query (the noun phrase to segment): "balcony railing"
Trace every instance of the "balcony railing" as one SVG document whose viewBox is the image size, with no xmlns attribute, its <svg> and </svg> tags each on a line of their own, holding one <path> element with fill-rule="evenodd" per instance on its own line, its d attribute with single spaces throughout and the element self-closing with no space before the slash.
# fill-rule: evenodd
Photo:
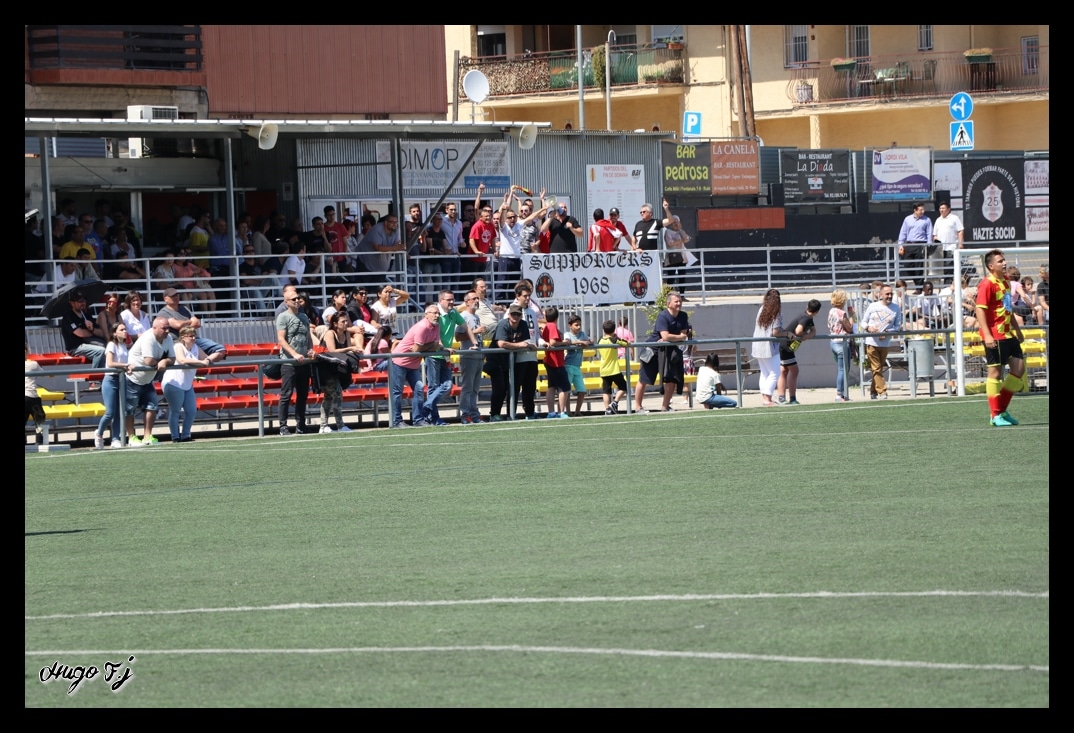
<svg viewBox="0 0 1074 733">
<path fill-rule="evenodd" d="M 490 97 L 504 97 L 514 95 L 528 95 L 572 90 L 578 87 L 578 60 L 576 51 L 557 51 L 545 53 L 532 53 L 510 58 L 503 56 L 460 59 L 460 77 L 473 68 L 482 71 L 489 80 Z M 620 87 L 665 83 L 680 84 L 684 82 L 683 48 L 667 44 L 612 45 L 610 59 L 611 85 Z M 583 50 L 582 77 L 584 86 L 588 88 L 603 88 L 605 84 L 605 70 L 604 47 Z M 466 93 L 460 87 L 458 92 L 461 99 Z"/>
<path fill-rule="evenodd" d="M 851 68 L 834 67 L 827 61 L 811 62 L 788 70 L 787 96 L 795 107 L 834 102 L 892 100 L 931 97 L 948 97 L 960 91 L 982 94 L 1026 93 L 1049 90 L 1049 47 L 1043 46 L 1031 53 L 1018 49 L 997 49 L 988 61 L 972 63 L 960 53 L 925 53 L 857 58 Z"/>
<path fill-rule="evenodd" d="M 142 70 L 201 71 L 203 58 L 200 25 L 29 25 L 26 29 L 30 70 L 55 69 L 125 69 Z"/>
</svg>

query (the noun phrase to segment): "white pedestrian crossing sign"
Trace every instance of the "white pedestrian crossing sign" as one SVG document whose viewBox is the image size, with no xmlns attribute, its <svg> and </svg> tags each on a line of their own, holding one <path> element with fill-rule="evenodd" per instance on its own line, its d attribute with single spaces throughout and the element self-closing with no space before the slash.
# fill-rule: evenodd
<svg viewBox="0 0 1074 733">
<path fill-rule="evenodd" d="M 974 150 L 974 123 L 971 119 L 962 121 L 950 123 L 950 149 L 954 151 Z"/>
</svg>

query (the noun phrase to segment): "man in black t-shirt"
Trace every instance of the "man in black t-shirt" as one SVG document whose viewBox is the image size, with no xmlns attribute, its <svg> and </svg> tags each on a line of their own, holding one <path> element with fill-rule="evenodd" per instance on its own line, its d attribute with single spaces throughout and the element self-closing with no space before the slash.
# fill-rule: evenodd
<svg viewBox="0 0 1074 733">
<path fill-rule="evenodd" d="M 805 313 L 798 316 L 787 324 L 786 331 L 794 336 L 785 342 L 780 342 L 780 360 L 781 368 L 776 391 L 779 404 L 794 405 L 800 404 L 796 398 L 796 390 L 799 368 L 796 357 L 797 350 L 803 341 L 810 339 L 816 334 L 814 319 L 821 307 L 820 301 L 812 298 L 808 303 Z"/>
<path fill-rule="evenodd" d="M 653 215 L 653 206 L 649 203 L 643 204 L 641 210 L 641 220 L 633 227 L 634 239 L 633 250 L 656 250 L 662 247 L 662 229 L 670 224 L 670 218 L 669 205 L 665 199 L 662 203 L 665 217 L 661 219 L 655 219 Z"/>
<path fill-rule="evenodd" d="M 69 296 L 70 309 L 61 319 L 61 333 L 67 353 L 72 356 L 81 356 L 92 360 L 93 368 L 103 368 L 105 364 L 105 336 L 99 327 L 86 311 L 87 298 L 81 290 L 72 290 Z"/>
<path fill-rule="evenodd" d="M 549 253 L 575 253 L 579 252 L 577 237 L 583 235 L 583 229 L 577 220 L 573 217 L 569 216 L 565 205 L 559 204 L 553 214 L 547 218 L 542 227 L 542 231 L 548 231 L 550 236 Z"/>
</svg>

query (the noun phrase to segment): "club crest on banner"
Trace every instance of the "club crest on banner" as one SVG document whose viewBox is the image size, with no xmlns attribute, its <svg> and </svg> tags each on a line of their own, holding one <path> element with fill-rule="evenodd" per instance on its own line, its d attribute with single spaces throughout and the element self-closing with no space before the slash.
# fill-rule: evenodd
<svg viewBox="0 0 1074 733">
<path fill-rule="evenodd" d="M 989 222 L 996 222 L 1002 217 L 1004 209 L 1002 198 L 1003 191 L 995 183 L 991 183 L 985 188 L 982 203 L 982 214 Z"/>
<path fill-rule="evenodd" d="M 644 272 L 636 270 L 631 273 L 629 280 L 629 287 L 632 294 L 637 298 L 642 299 L 647 294 L 649 287 L 648 279 Z"/>
<path fill-rule="evenodd" d="M 549 273 L 543 273 L 536 279 L 535 286 L 535 290 L 538 298 L 543 300 L 552 298 L 555 293 L 555 282 Z"/>
</svg>

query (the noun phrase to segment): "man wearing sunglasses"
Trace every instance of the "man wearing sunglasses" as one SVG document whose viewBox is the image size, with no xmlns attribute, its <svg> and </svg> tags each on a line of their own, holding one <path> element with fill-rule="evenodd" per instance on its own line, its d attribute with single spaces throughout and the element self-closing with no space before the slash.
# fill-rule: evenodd
<svg viewBox="0 0 1074 733">
<path fill-rule="evenodd" d="M 105 336 L 94 320 L 86 312 L 87 298 L 81 290 L 72 290 L 69 296 L 70 311 L 63 316 L 61 323 L 61 330 L 67 352 L 70 356 L 81 356 L 91 360 L 95 369 L 105 367 Z"/>
<path fill-rule="evenodd" d="M 431 426 L 430 413 L 425 404 L 425 386 L 421 377 L 422 353 L 440 349 L 440 310 L 438 304 L 432 303 L 425 307 L 425 317 L 413 325 L 407 332 L 394 351 L 399 352 L 413 352 L 415 356 L 399 357 L 393 359 L 390 366 L 392 381 L 391 406 L 392 411 L 391 428 Z M 402 392 L 405 384 L 409 384 L 412 390 L 411 424 L 405 423 L 402 418 Z"/>
</svg>

